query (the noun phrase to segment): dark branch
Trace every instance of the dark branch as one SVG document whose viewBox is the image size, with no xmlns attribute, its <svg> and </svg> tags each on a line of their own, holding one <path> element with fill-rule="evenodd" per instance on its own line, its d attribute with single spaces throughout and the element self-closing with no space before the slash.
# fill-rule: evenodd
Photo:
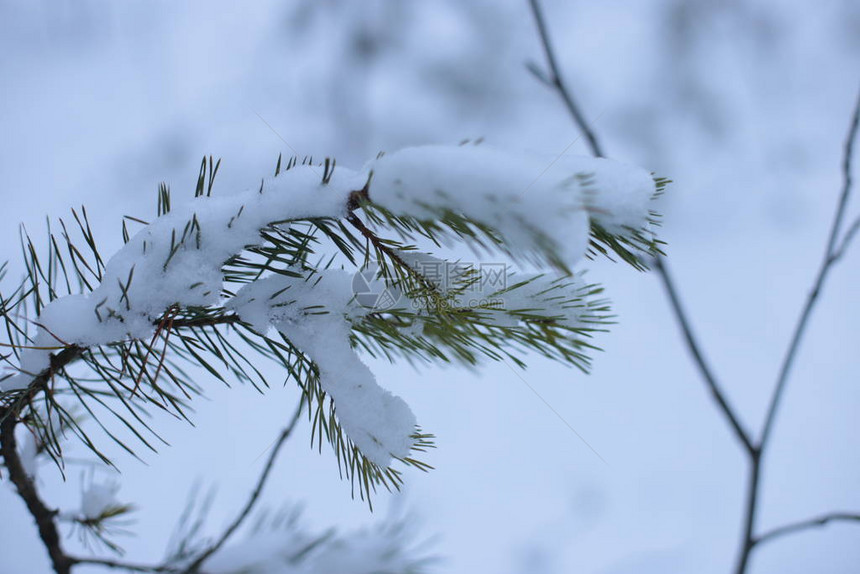
<svg viewBox="0 0 860 574">
<path fill-rule="evenodd" d="M 59 531 L 55 522 L 56 511 L 48 508 L 39 496 L 33 481 L 24 468 L 17 451 L 15 432 L 17 421 L 13 414 L 7 413 L 0 424 L 0 448 L 10 480 L 14 484 L 19 495 L 25 503 L 29 512 L 36 521 L 40 537 L 48 552 L 54 571 L 58 574 L 69 574 L 74 561 L 62 549 Z"/>
<path fill-rule="evenodd" d="M 761 473 L 761 454 L 760 450 L 754 450 L 750 456 L 749 476 L 745 493 L 745 502 L 743 514 L 743 527 L 740 550 L 738 554 L 735 574 L 745 574 L 752 551 L 755 546 L 755 525 L 758 508 L 759 492 Z"/>
<path fill-rule="evenodd" d="M 396 262 L 399 267 L 405 270 L 429 290 L 434 292 L 439 291 L 439 287 L 412 266 L 407 263 L 398 253 L 383 241 L 372 231 L 353 213 L 349 213 L 346 218 L 349 223 L 358 230 L 360 234 L 364 237 L 372 244 L 374 248 L 383 253 L 391 259 Z"/>
<path fill-rule="evenodd" d="M 211 317 L 194 319 L 173 319 L 171 322 L 171 328 L 197 328 L 209 326 L 214 326 L 232 324 L 241 322 L 240 316 L 235 315 L 223 315 Z"/>
<path fill-rule="evenodd" d="M 36 374 L 22 395 L 18 395 L 17 404 L 26 404 L 38 393 L 48 388 L 48 384 L 57 373 L 80 358 L 88 348 L 76 345 L 69 345 L 58 353 L 50 355 L 50 363 L 49 367 Z M 241 319 L 235 315 L 225 315 L 221 316 L 209 317 L 195 319 L 174 319 L 171 324 L 172 328 L 195 328 L 238 323 Z M 15 410 L 10 408 L 5 413 L 0 410 L 0 420 L 4 420 L 15 414 Z"/>
<path fill-rule="evenodd" d="M 659 258 L 655 258 L 654 267 L 662 281 L 674 314 L 683 333 L 688 349 L 715 401 L 729 423 L 737 438 L 751 455 L 755 449 L 748 433 L 742 426 L 734 410 L 730 405 L 716 378 L 704 358 L 703 354 L 692 330 L 689 319 L 682 306 L 672 278 L 664 262 Z"/>
<path fill-rule="evenodd" d="M 27 402 L 33 398 L 37 393 L 47 388 L 48 384 L 52 379 L 56 373 L 60 372 L 64 367 L 80 358 L 83 354 L 86 348 L 76 345 L 71 345 L 64 348 L 58 353 L 50 355 L 49 364 L 47 368 L 35 375 L 27 387 L 26 391 L 23 395 L 23 402 Z M 4 421 L 8 418 L 13 418 L 17 413 L 12 409 L 7 409 L 5 413 L 0 414 L 0 418 Z"/>
<path fill-rule="evenodd" d="M 215 543 L 198 556 L 184 571 L 188 574 L 198 572 L 202 564 L 210 557 L 219 550 L 241 525 L 249 515 L 251 511 L 257 503 L 280 450 L 293 431 L 300 417 L 304 402 L 301 401 L 291 420 L 281 433 L 273 446 L 268 459 L 258 480 L 255 488 L 245 505 L 237 516 Z"/>
<path fill-rule="evenodd" d="M 755 539 L 754 543 L 759 544 L 770 541 L 776 538 L 786 535 L 803 531 L 809 529 L 824 526 L 831 522 L 860 522 L 860 514 L 842 513 L 832 513 L 776 528 L 762 535 Z"/>
<path fill-rule="evenodd" d="M 724 414 L 738 439 L 749 453 L 753 451 L 753 445 L 750 436 L 742 427 L 736 414 L 729 404 L 715 377 L 703 358 L 703 354 L 692 332 L 689 321 L 682 307 L 671 277 L 661 259 L 657 258 L 655 264 L 656 269 L 662 280 L 668 294 L 673 311 L 683 331 L 688 348 L 713 396 Z M 593 155 L 600 157 L 604 155 L 593 131 L 576 105 L 571 92 L 567 87 L 560 73 L 541 9 L 538 0 L 528 0 L 535 18 L 542 43 L 550 70 L 551 76 L 548 77 L 533 66 L 530 70 L 540 79 L 554 88 L 565 103 L 577 126 L 587 139 Z"/>
<path fill-rule="evenodd" d="M 28 404 L 39 392 L 47 390 L 54 375 L 82 357 L 87 348 L 76 345 L 69 345 L 57 353 L 50 355 L 49 367 L 35 375 L 25 390 L 11 405 L 6 407 L 0 406 L 0 449 L 11 480 L 37 524 L 40 537 L 48 552 L 54 569 L 57 574 L 68 574 L 74 564 L 87 563 L 134 571 L 153 572 L 168 572 L 167 567 L 129 565 L 109 560 L 96 559 L 74 558 L 65 554 L 62 548 L 58 529 L 54 520 L 57 511 L 48 509 L 42 501 L 34 484 L 24 469 L 17 452 L 15 432 L 21 405 Z M 240 321 L 236 315 L 176 320 L 171 325 L 175 328 L 190 328 L 234 323 Z"/>
<path fill-rule="evenodd" d="M 759 442 L 755 443 L 748 432 L 743 429 L 734 410 L 729 404 L 715 377 L 705 361 L 680 302 L 672 278 L 661 258 L 656 258 L 655 267 L 667 292 L 675 316 L 684 334 L 688 348 L 698 368 L 720 409 L 749 456 L 750 464 L 744 515 L 744 528 L 741 550 L 735 573 L 745 574 L 751 553 L 756 544 L 779 536 L 837 520 L 860 520 L 860 516 L 848 514 L 832 514 L 779 528 L 758 538 L 754 535 L 761 471 L 762 453 L 770 435 L 774 419 L 800 342 L 813 308 L 830 269 L 844 254 L 851 242 L 860 230 L 860 217 L 851 224 L 840 242 L 839 235 L 852 185 L 851 162 L 860 119 L 860 97 L 858 97 L 845 145 L 842 169 L 844 183 L 829 237 L 823 261 L 812 290 L 803 309 L 781 368 L 769 406 Z M 538 0 L 528 0 L 535 18 L 550 71 L 549 75 L 535 65 L 529 65 L 529 70 L 542 82 L 555 89 L 566 105 L 576 124 L 588 141 L 593 155 L 603 157 L 602 149 L 562 79 Z"/>
<path fill-rule="evenodd" d="M 832 262 L 835 262 L 842 257 L 853 239 L 860 230 L 860 217 L 858 217 L 849 227 L 842 240 L 838 248 L 834 252 L 831 258 Z"/>
<path fill-rule="evenodd" d="M 554 50 L 551 43 L 545 22 L 538 0 L 529 0 L 532 12 L 536 21 L 538 30 L 550 71 L 550 76 L 539 72 L 537 68 L 532 68 L 532 72 L 544 82 L 554 87 L 568 109 L 578 128 L 586 138 L 592 154 L 597 157 L 604 157 L 604 153 L 594 133 L 576 103 L 570 90 L 568 90 L 562 78 L 556 59 Z"/>
<path fill-rule="evenodd" d="M 829 272 L 834 264 L 842 255 L 847 244 L 856 231 L 856 227 L 852 226 L 841 246 L 837 251 L 837 241 L 852 185 L 852 160 L 854 145 L 860 123 L 860 96 L 859 94 L 844 147 L 844 154 L 842 163 L 843 185 L 838 205 L 831 228 L 826 250 L 819 270 L 795 328 L 779 372 L 778 378 L 771 397 L 758 448 L 763 450 L 767 445 L 778 409 L 801 341 L 811 315 Z"/>
</svg>

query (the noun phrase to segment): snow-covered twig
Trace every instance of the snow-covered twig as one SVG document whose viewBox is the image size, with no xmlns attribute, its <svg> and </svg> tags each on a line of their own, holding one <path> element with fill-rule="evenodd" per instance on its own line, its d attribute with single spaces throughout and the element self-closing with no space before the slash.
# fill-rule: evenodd
<svg viewBox="0 0 860 574">
<path fill-rule="evenodd" d="M 604 329 L 610 314 L 600 288 L 573 275 L 574 266 L 587 257 L 614 254 L 639 269 L 642 257 L 660 253 L 654 228 L 660 217 L 649 208 L 664 183 L 642 169 L 599 158 L 564 156 L 549 162 L 542 156 L 474 145 L 407 148 L 377 158 L 354 172 L 326 159 L 321 177 L 309 158 L 299 166 L 295 157 L 256 190 L 212 198 L 212 179 L 219 165 L 204 161 L 193 201 L 172 210 L 169 187 L 159 186 L 157 220 L 128 219 L 145 226 L 133 235 L 123 223 L 124 246 L 109 258 L 100 255 L 84 209 L 73 214 L 90 254 L 86 258 L 73 243 L 64 224 L 61 238 L 49 233 L 48 261 L 40 262 L 30 236 L 22 234 L 27 273 L 20 287 L 0 305 L 12 354 L 3 358 L 13 369 L 0 378 L 0 419 L 14 429 L 42 398 L 70 431 L 107 464 L 111 463 L 57 397 L 71 396 L 124 451 L 135 453 L 98 418 L 107 410 L 140 442 L 154 450 L 143 430 L 162 440 L 142 416 L 147 405 L 185 416 L 185 403 L 202 390 L 171 356 L 202 366 L 215 378 L 226 381 L 223 373 L 266 386 L 266 378 L 245 352 L 252 351 L 277 362 L 298 385 L 313 411 L 312 438 L 326 439 L 335 451 L 340 470 L 367 503 L 379 485 L 394 490 L 404 481 L 394 462 L 424 470 L 432 468 L 415 455 L 432 446 L 432 436 L 422 432 L 407 402 L 382 388 L 357 351 L 416 360 L 456 361 L 474 366 L 483 358 L 526 364 L 517 354 L 532 351 L 587 371 L 592 334 Z M 418 237 L 440 244 L 455 241 L 544 268 L 548 273 L 517 274 L 504 262 L 500 283 L 485 284 L 474 272 L 455 273 L 452 284 L 440 284 L 415 264 L 449 263 L 417 251 Z M 356 285 L 357 271 L 333 263 L 341 255 L 353 266 L 377 257 L 384 287 L 398 289 L 398 298 L 382 309 L 361 302 Z M 274 452 L 247 505 L 216 544 L 195 558 L 194 569 L 216 553 L 252 511 L 274 461 Z M 63 458 L 58 436 L 47 427 L 35 425 L 50 457 L 61 465 Z M 322 235 L 331 253 L 310 262 Z M 55 562 L 67 570 L 77 559 L 59 554 Z M 122 562 L 95 558 L 91 563 L 122 569 Z M 389 239 L 371 227 L 393 231 L 400 240 Z M 464 292 L 473 286 L 474 303 L 464 303 Z M 26 319 L 28 309 L 38 317 L 38 323 Z M 89 369 L 69 369 L 76 361 Z M 58 247 L 65 240 L 68 257 Z"/>
</svg>

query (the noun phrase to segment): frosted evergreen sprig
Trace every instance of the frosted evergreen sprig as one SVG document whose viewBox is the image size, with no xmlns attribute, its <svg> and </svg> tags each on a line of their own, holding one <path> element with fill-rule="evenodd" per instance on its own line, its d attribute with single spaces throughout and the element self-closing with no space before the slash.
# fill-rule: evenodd
<svg viewBox="0 0 860 574">
<path fill-rule="evenodd" d="M 61 435 L 72 433 L 107 464 L 111 462 L 85 428 L 84 418 L 91 420 L 114 442 L 134 456 L 139 445 L 154 450 L 162 440 L 147 418 L 153 408 L 189 419 L 189 402 L 205 389 L 185 370 L 196 364 L 223 383 L 238 380 L 262 389 L 270 384 L 256 357 L 271 359 L 301 389 L 317 449 L 325 442 L 333 448 L 340 471 L 363 499 L 380 487 L 398 488 L 404 479 L 392 462 L 427 470 L 419 455 L 433 444 L 404 401 L 382 388 L 355 352 L 416 363 L 456 362 L 474 365 L 489 360 L 509 360 L 524 368 L 526 353 L 537 353 L 588 371 L 595 333 L 606 329 L 612 317 L 601 288 L 572 271 L 583 258 L 612 253 L 639 269 L 645 256 L 659 252 L 652 202 L 666 184 L 642 170 L 607 160 L 571 157 L 545 158 L 471 146 L 410 148 L 379 157 L 357 172 L 336 166 L 335 160 L 278 160 L 274 177 L 241 194 L 220 197 L 211 193 L 220 163 L 204 157 L 191 202 L 174 204 L 168 185 L 158 186 L 156 220 L 127 216 L 122 221 L 123 248 L 111 257 L 102 257 L 85 209 L 72 211 L 72 224 L 60 220 L 60 232 L 49 230 L 47 250 L 38 249 L 22 227 L 23 281 L 0 299 L 5 331 L 2 359 L 7 371 L 0 378 L 0 416 L 24 422 L 38 434 L 46 452 L 63 467 Z M 424 252 L 418 245 L 441 246 L 466 243 L 479 257 L 509 260 L 548 270 L 544 273 L 513 271 L 505 262 L 501 285 L 486 283 L 479 269 Z M 376 280 L 398 298 L 385 306 L 362 305 L 353 289 L 354 274 L 377 264 Z M 428 273 L 429 264 L 445 266 L 445 281 Z"/>
</svg>

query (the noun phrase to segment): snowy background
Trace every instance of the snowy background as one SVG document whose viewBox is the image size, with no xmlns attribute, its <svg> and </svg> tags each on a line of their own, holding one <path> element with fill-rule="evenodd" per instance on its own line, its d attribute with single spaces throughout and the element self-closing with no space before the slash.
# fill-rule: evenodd
<svg viewBox="0 0 860 574">
<path fill-rule="evenodd" d="M 495 145 L 557 155 L 579 137 L 559 101 L 524 69 L 526 60 L 544 61 L 526 2 L 467 1 L 165 2 L 79 0 L 75 2 L 0 2 L 0 182 L 5 225 L 0 228 L 0 260 L 19 260 L 18 222 L 37 235 L 46 217 L 66 216 L 70 207 L 86 204 L 106 254 L 120 244 L 121 215 L 153 216 L 157 182 L 169 182 L 176 201 L 192 195 L 202 154 L 224 158 L 214 193 L 226 194 L 253 186 L 272 171 L 278 153 L 337 157 L 339 164 L 357 167 L 380 150 L 482 137 Z M 501 364 L 475 372 L 373 363 L 379 382 L 407 400 L 424 428 L 437 435 L 438 448 L 427 456 L 435 472 L 408 472 L 404 495 L 379 498 L 373 515 L 338 478 L 334 458 L 308 449 L 306 427 L 284 452 L 265 496 L 267 505 L 302 504 L 306 523 L 318 529 L 374 524 L 393 512 L 408 512 L 440 558 L 432 572 L 520 574 L 726 573 L 734 564 L 746 463 L 688 359 L 656 277 L 608 262 L 591 264 L 590 278 L 606 285 L 618 317 L 590 376 L 536 359 L 520 374 Z M 610 157 L 644 166 L 674 181 L 663 203 L 669 259 L 705 350 L 747 426 L 758 429 L 787 339 L 822 253 L 840 183 L 841 148 L 857 91 L 860 56 L 860 4 L 847 1 L 547 1 L 543 4 L 563 69 Z M 858 304 L 860 253 L 857 244 L 832 275 L 796 365 L 766 461 L 760 521 L 762 529 L 833 510 L 860 510 Z M 195 428 L 169 419 L 157 423 L 172 445 L 140 462 L 124 457 L 119 498 L 137 504 L 135 537 L 121 539 L 131 561 L 158 561 L 189 492 L 199 485 L 219 487 L 211 525 L 214 532 L 244 501 L 262 465 L 266 449 L 290 415 L 297 393 L 274 372 L 269 393 L 208 383 L 208 399 L 196 402 Z M 835 525 L 762 546 L 753 559 L 752 573 L 853 573 L 860 558 L 860 531 L 854 525 Z M 48 572 L 49 564 L 23 505 L 4 483 L 0 496 L 0 573 Z M 69 509 L 79 505 L 81 471 L 73 470 L 65 484 L 47 463 L 38 480 L 49 502 Z M 531 385 L 609 464 L 605 464 L 527 387 Z M 569 151 L 587 153 L 580 140 Z"/>
</svg>

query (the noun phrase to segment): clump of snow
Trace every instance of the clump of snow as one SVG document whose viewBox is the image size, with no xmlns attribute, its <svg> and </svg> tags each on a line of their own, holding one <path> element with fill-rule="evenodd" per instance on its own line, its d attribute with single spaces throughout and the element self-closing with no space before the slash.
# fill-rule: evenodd
<svg viewBox="0 0 860 574">
<path fill-rule="evenodd" d="M 526 154 L 515 154 L 484 145 L 459 147 L 433 146 L 408 148 L 380 157 L 367 165 L 373 173 L 369 192 L 371 200 L 393 212 L 433 221 L 447 210 L 462 214 L 497 230 L 513 253 L 523 255 L 536 251 L 551 251 L 570 268 L 580 260 L 588 248 L 591 216 L 610 232 L 626 232 L 627 228 L 639 229 L 645 224 L 655 187 L 650 174 L 642 169 L 605 159 L 576 156 L 549 157 Z"/>
<path fill-rule="evenodd" d="M 350 344 L 351 320 L 369 311 L 355 303 L 352 291 L 352 276 L 340 270 L 322 270 L 308 277 L 295 277 L 277 274 L 244 286 L 227 305 L 259 332 L 265 333 L 271 325 L 282 333 L 318 366 L 320 384 L 334 402 L 337 418 L 349 437 L 367 458 L 381 467 L 387 467 L 393 457 L 405 458 L 412 449 L 416 420 L 406 402 L 379 386 L 372 372 L 360 359 Z"/>
<path fill-rule="evenodd" d="M 655 183 L 651 174 L 642 168 L 608 159 L 583 156 L 561 156 L 546 174 L 551 177 L 569 177 L 573 174 L 581 189 L 584 203 L 592 220 L 598 223 L 607 231 L 614 234 L 625 235 L 631 230 L 637 230 L 647 226 L 651 205 L 655 192 Z"/>
</svg>

